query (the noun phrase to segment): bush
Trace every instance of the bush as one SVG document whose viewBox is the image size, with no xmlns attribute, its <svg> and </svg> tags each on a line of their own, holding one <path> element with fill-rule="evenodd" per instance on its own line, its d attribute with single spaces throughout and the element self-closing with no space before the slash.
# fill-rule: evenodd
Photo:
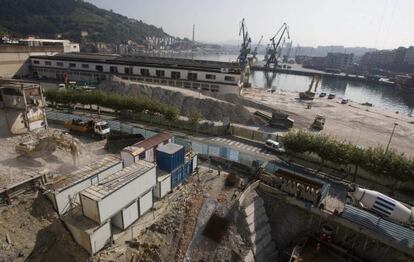
<svg viewBox="0 0 414 262">
<path fill-rule="evenodd" d="M 354 164 L 356 167 L 361 166 L 371 173 L 381 175 L 402 181 L 414 180 L 414 160 L 409 158 L 404 155 L 391 150 L 387 152 L 381 147 L 362 149 L 347 142 L 338 141 L 326 135 L 319 134 L 315 135 L 305 131 L 292 131 L 283 137 L 283 143 L 286 149 L 293 153 L 312 153 L 318 155 L 324 163 L 326 160 L 338 165 L 345 164 Z"/>
</svg>

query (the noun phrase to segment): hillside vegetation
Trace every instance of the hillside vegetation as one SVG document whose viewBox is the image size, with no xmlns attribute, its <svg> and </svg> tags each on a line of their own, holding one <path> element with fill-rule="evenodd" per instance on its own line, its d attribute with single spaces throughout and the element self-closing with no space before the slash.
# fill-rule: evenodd
<svg viewBox="0 0 414 262">
<path fill-rule="evenodd" d="M 89 34 L 85 40 L 109 43 L 119 43 L 123 41 L 130 40 L 138 41 L 142 40 L 147 36 L 157 36 L 159 37 L 168 36 L 162 29 L 109 11 L 97 7 L 92 4 L 79 0 L 0 0 L 0 33 L 7 32 L 15 36 L 22 36 L 33 35 L 41 37 L 54 37 L 58 34 L 62 34 L 63 38 L 80 41 L 80 31 L 87 31 Z"/>
</svg>

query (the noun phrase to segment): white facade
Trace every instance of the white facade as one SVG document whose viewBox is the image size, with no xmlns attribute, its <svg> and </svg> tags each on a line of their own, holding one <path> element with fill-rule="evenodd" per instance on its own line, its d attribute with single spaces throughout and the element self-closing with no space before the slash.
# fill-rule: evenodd
<svg viewBox="0 0 414 262">
<path fill-rule="evenodd" d="M 152 189 L 142 195 L 139 199 L 138 201 L 139 205 L 139 215 L 141 216 L 143 215 L 153 207 L 153 193 Z"/>
<path fill-rule="evenodd" d="M 124 230 L 127 228 L 134 222 L 139 218 L 139 214 L 138 203 L 137 201 L 133 201 L 130 205 L 124 208 L 113 217 L 111 219 L 111 223 L 121 229 Z"/>
<path fill-rule="evenodd" d="M 23 43 L 27 43 L 28 46 L 33 47 L 40 47 L 55 46 L 59 46 L 63 47 L 63 52 L 65 53 L 80 52 L 80 46 L 78 43 L 74 43 L 69 40 L 51 39 L 39 39 L 31 37 L 24 39 L 20 39 L 19 42 Z"/>
<path fill-rule="evenodd" d="M 166 174 L 162 176 L 158 176 L 157 180 L 157 184 L 154 190 L 154 197 L 158 198 L 156 199 L 160 199 L 162 198 L 171 191 L 171 176 L 170 174 Z"/>
<path fill-rule="evenodd" d="M 138 161 L 138 162 L 122 170 L 102 181 L 98 185 L 89 187 L 80 193 L 83 214 L 87 217 L 99 223 L 101 223 L 109 219 L 115 215 L 121 210 L 150 190 L 156 185 L 156 170 L 155 165 L 144 161 Z"/>
</svg>

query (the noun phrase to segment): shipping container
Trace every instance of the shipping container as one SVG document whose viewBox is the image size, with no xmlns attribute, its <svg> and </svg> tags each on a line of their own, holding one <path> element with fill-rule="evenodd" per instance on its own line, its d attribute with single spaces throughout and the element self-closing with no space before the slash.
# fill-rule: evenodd
<svg viewBox="0 0 414 262">
<path fill-rule="evenodd" d="M 172 143 L 167 143 L 169 144 L 159 146 L 156 151 L 156 160 L 158 168 L 167 172 L 171 172 L 172 171 L 182 164 L 183 164 L 184 160 L 184 148 L 183 146 Z"/>
<path fill-rule="evenodd" d="M 121 229 L 124 230 L 139 218 L 138 205 L 138 203 L 135 199 L 130 205 L 124 208 L 113 217 L 111 219 L 111 223 Z"/>
<path fill-rule="evenodd" d="M 97 185 L 91 186 L 80 193 L 80 196 L 83 214 L 89 218 L 99 223 L 101 223 L 114 216 L 121 210 L 150 190 L 156 185 L 156 169 L 154 164 L 141 160 L 136 163 L 108 177 Z"/>
<path fill-rule="evenodd" d="M 139 199 L 138 201 L 139 205 L 139 216 L 141 217 L 153 207 L 153 194 L 152 190 L 150 190 L 142 195 Z"/>
<path fill-rule="evenodd" d="M 188 159 L 187 160 L 187 161 L 171 172 L 171 188 L 173 188 L 175 187 L 186 179 L 193 173 L 194 167 L 193 168 L 194 159 L 192 158 Z"/>
<path fill-rule="evenodd" d="M 160 199 L 162 198 L 171 191 L 171 174 L 164 171 L 158 170 L 157 184 L 154 190 L 154 197 L 158 199 Z"/>
</svg>

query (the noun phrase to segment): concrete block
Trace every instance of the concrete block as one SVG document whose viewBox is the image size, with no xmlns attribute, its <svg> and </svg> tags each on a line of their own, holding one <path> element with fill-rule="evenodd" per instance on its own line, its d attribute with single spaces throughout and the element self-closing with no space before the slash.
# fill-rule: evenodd
<svg viewBox="0 0 414 262">
<path fill-rule="evenodd" d="M 263 206 L 259 208 L 254 212 L 250 214 L 250 215 L 246 217 L 246 220 L 247 224 L 251 224 L 254 220 L 258 220 L 256 219 L 262 216 L 267 214 L 266 213 L 264 208 Z"/>
<path fill-rule="evenodd" d="M 267 224 L 269 220 L 267 216 L 265 215 L 258 218 L 252 223 L 248 225 L 249 231 L 251 233 L 258 231 L 259 229 L 263 227 Z"/>
<path fill-rule="evenodd" d="M 251 213 L 255 212 L 256 209 L 258 209 L 263 206 L 264 200 L 259 197 L 258 197 L 249 205 L 244 209 L 244 212 L 245 216 L 249 216 Z"/>
<path fill-rule="evenodd" d="M 256 232 L 253 232 L 250 236 L 250 240 L 252 244 L 256 244 L 258 242 L 265 236 L 271 233 L 271 229 L 269 224 L 266 224 Z"/>
</svg>

